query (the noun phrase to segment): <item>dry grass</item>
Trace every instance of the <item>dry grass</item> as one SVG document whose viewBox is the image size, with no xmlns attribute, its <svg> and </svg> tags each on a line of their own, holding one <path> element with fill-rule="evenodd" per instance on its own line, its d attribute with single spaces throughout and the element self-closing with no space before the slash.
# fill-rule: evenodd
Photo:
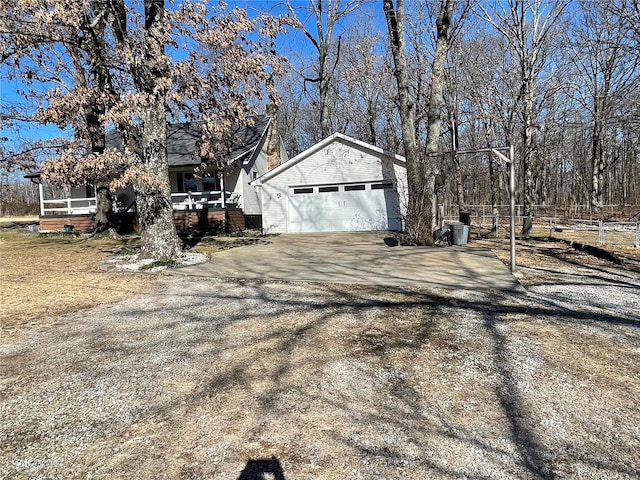
<svg viewBox="0 0 640 480">
<path fill-rule="evenodd" d="M 10 329 L 26 323 L 40 324 L 50 317 L 105 303 L 117 301 L 136 293 L 148 291 L 152 278 L 136 275 L 104 272 L 98 268 L 99 262 L 106 256 L 120 250 L 123 243 L 110 240 L 87 240 L 74 236 L 61 234 L 49 236 L 29 234 L 14 230 L 0 231 L 0 322 L 3 329 Z"/>
<path fill-rule="evenodd" d="M 599 233 L 597 229 L 593 230 L 581 229 L 572 229 L 568 228 L 557 230 L 546 227 L 535 227 L 532 233 L 535 236 L 544 237 L 549 236 L 555 238 L 577 242 L 600 247 L 616 253 L 623 253 L 632 256 L 640 257 L 640 248 L 634 247 L 635 235 L 634 231 L 605 231 L 604 245 L 599 245 Z"/>
<path fill-rule="evenodd" d="M 0 224 L 23 223 L 38 223 L 39 219 L 37 215 L 33 215 L 29 216 L 16 216 L 0 217 Z"/>
</svg>

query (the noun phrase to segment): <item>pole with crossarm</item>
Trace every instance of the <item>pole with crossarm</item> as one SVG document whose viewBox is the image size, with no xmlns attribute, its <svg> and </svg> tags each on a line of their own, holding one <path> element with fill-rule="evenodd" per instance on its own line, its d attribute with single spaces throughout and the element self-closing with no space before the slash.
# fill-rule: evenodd
<svg viewBox="0 0 640 480">
<path fill-rule="evenodd" d="M 507 157 L 496 149 L 491 150 L 492 153 L 501 160 L 509 164 L 509 185 L 510 207 L 510 268 L 512 273 L 516 272 L 515 234 L 515 177 L 514 154 L 514 146 L 509 146 L 509 157 Z"/>
</svg>

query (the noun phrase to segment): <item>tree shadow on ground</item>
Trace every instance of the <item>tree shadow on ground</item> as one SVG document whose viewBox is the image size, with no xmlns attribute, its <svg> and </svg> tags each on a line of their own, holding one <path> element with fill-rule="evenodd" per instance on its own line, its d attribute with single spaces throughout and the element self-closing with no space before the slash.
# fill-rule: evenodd
<svg viewBox="0 0 640 480">
<path fill-rule="evenodd" d="M 610 276 L 613 269 L 616 275 L 632 279 L 637 277 L 632 274 L 622 265 L 618 265 L 607 259 L 598 259 L 602 262 L 606 262 L 608 267 L 586 263 L 580 260 L 581 257 L 596 257 L 587 252 L 577 250 L 569 246 L 562 242 L 551 240 L 546 244 L 550 243 L 553 245 L 541 249 L 539 245 L 532 245 L 528 243 L 519 242 L 520 247 L 525 247 L 534 248 L 537 254 L 551 258 L 562 263 L 599 273 L 603 273 Z M 593 274 L 592 277 L 596 278 L 598 274 Z M 624 281 L 618 279 L 618 282 L 625 283 Z M 525 268 L 536 268 L 531 266 Z"/>
<path fill-rule="evenodd" d="M 499 327 L 500 321 L 494 312 L 485 311 L 483 315 L 485 327 L 493 340 L 493 366 L 501 381 L 495 387 L 495 394 L 509 424 L 511 437 L 519 452 L 523 465 L 532 476 L 537 479 L 554 479 L 553 473 L 549 467 L 549 459 L 544 457 L 542 444 L 535 429 L 530 423 L 530 413 L 526 410 L 522 396 L 517 384 L 517 380 L 514 373 L 515 366 L 511 364 L 508 353 L 506 334 Z"/>
<path fill-rule="evenodd" d="M 103 378 L 111 375 L 113 359 L 138 358 L 167 352 L 166 367 L 188 363 L 199 367 L 198 384 L 188 393 L 163 398 L 145 411 L 131 416 L 165 421 L 168 428 L 180 430 L 185 419 L 185 405 L 201 405 L 232 390 L 251 392 L 255 382 L 266 383 L 266 389 L 256 392 L 258 400 L 253 408 L 261 409 L 257 418 L 266 418 L 274 414 L 287 418 L 282 398 L 290 386 L 286 377 L 294 370 L 314 367 L 315 358 L 294 356 L 318 330 L 331 328 L 333 319 L 342 315 L 352 315 L 355 329 L 382 310 L 390 326 L 378 322 L 377 328 L 362 329 L 345 355 L 382 358 L 381 369 L 395 369 L 391 354 L 400 350 L 416 351 L 429 341 L 442 348 L 454 348 L 454 342 L 447 338 L 434 339 L 434 327 L 454 311 L 459 315 L 478 315 L 488 334 L 493 361 L 490 367 L 496 374 L 495 396 L 510 429 L 509 435 L 516 448 L 523 468 L 534 478 L 551 478 L 552 472 L 541 430 L 531 423 L 525 395 L 517 385 L 518 366 L 510 360 L 507 333 L 500 327 L 511 316 L 525 314 L 533 321 L 550 317 L 576 326 L 588 322 L 638 328 L 639 322 L 613 314 L 570 311 L 537 299 L 524 301 L 519 297 L 503 294 L 486 294 L 464 298 L 449 291 L 328 285 L 313 285 L 314 294 L 306 297 L 300 294 L 302 287 L 291 285 L 289 290 L 276 289 L 268 282 L 236 281 L 209 285 L 180 294 L 167 288 L 154 294 L 155 305 L 144 308 L 133 304 L 112 323 L 97 324 L 88 338 L 64 337 L 72 352 L 75 339 L 96 355 L 91 358 L 93 374 Z M 336 407 L 373 425 L 390 425 L 417 438 L 433 435 L 447 437 L 464 444 L 469 444 L 491 455 L 503 454 L 486 440 L 447 426 L 445 421 L 412 423 L 421 416 L 424 408 L 420 393 L 400 374 L 389 385 L 390 408 L 373 410 L 363 402 L 332 395 L 308 400 L 313 407 L 318 401 L 334 403 Z M 377 457 L 391 464 L 416 461 L 423 467 L 448 476 L 472 475 L 474 479 L 491 478 L 473 472 L 472 466 L 466 471 L 445 468 L 426 453 L 416 460 L 392 446 L 373 445 L 343 433 L 334 432 L 333 439 L 364 457 Z M 216 371 L 206 368 L 226 355 L 231 359 L 242 350 L 255 352 L 250 359 L 257 360 L 265 352 L 277 357 L 279 365 L 264 371 L 247 369 L 247 364 L 233 361 Z M 313 310 L 314 316 L 304 321 L 292 321 L 276 328 L 265 328 L 241 339 L 225 338 L 226 327 L 239 325 L 238 332 L 251 322 L 275 323 L 288 316 L 294 318 Z M 239 480 L 260 479 L 268 474 L 285 479 L 279 461 L 270 459 L 249 460 Z M 421 315 L 415 330 L 403 329 L 400 322 L 412 308 Z M 145 337 L 148 324 L 133 325 L 144 316 L 156 318 L 157 337 Z M 238 306 L 225 312 L 222 319 L 216 312 L 216 306 L 228 303 Z M 128 325 L 125 337 L 114 325 Z M 267 305 L 267 310 L 251 309 L 257 303 Z M 611 471 L 622 471 L 623 465 L 611 465 Z M 169 344 L 169 338 L 175 339 L 176 344 Z"/>
</svg>

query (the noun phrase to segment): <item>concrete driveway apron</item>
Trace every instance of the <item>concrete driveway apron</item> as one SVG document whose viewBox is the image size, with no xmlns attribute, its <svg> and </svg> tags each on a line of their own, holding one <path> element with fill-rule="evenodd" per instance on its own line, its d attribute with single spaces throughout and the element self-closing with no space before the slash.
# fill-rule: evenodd
<svg viewBox="0 0 640 480">
<path fill-rule="evenodd" d="M 357 284 L 385 286 L 411 286 L 490 290 L 524 291 L 505 265 L 488 249 L 476 248 L 471 245 L 448 247 L 415 247 L 393 246 L 391 234 L 384 232 L 351 232 L 347 233 L 305 234 L 286 234 L 265 238 L 263 242 L 216 252 L 209 263 L 173 270 L 177 274 L 227 278 Z"/>
</svg>

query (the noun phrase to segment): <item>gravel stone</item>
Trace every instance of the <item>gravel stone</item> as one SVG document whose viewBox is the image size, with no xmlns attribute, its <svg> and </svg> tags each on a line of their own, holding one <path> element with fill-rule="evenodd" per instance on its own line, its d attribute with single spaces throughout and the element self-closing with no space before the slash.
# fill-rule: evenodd
<svg viewBox="0 0 640 480">
<path fill-rule="evenodd" d="M 237 479 L 248 465 L 279 465 L 286 478 L 353 479 L 458 478 L 534 478 L 610 479 L 637 478 L 640 470 L 640 315 L 640 277 L 605 265 L 568 265 L 560 261 L 538 268 L 522 267 L 528 295 L 422 288 L 395 288 L 246 281 L 159 276 L 155 292 L 58 319 L 50 327 L 33 330 L 26 326 L 0 342 L 0 479 L 198 478 Z"/>
</svg>

